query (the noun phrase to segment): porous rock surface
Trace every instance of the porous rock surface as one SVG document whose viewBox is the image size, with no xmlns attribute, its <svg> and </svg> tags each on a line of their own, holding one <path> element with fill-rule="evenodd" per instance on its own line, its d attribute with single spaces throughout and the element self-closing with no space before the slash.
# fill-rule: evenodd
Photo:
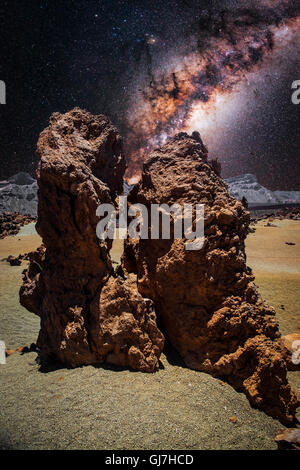
<svg viewBox="0 0 300 470">
<path fill-rule="evenodd" d="M 287 424 L 293 421 L 295 411 L 299 403 L 287 380 L 287 367 L 279 340 L 280 336 L 274 310 L 263 301 L 256 288 L 251 270 L 247 267 L 244 242 L 249 229 L 250 217 L 244 206 L 229 194 L 227 185 L 207 159 L 207 151 L 196 132 L 192 137 L 182 133 L 152 152 L 144 164 L 142 178 L 139 184 L 132 189 L 128 197 L 129 204 L 142 203 L 150 210 L 150 204 L 201 203 L 205 205 L 205 242 L 200 251 L 186 251 L 184 239 L 158 240 L 126 240 L 123 261 L 124 271 L 137 273 L 139 292 L 154 301 L 157 315 L 161 318 L 169 340 L 182 356 L 187 366 L 216 376 L 223 377 L 237 389 L 245 393 L 252 405 L 258 407 Z"/>
<path fill-rule="evenodd" d="M 111 242 L 99 241 L 96 236 L 96 227 L 99 220 L 95 212 L 100 203 L 113 203 L 117 194 L 122 192 L 125 163 L 120 135 L 105 116 L 94 116 L 77 108 L 63 115 L 56 113 L 50 118 L 50 126 L 41 133 L 37 148 L 39 159 L 37 172 L 38 192 L 38 213 L 37 230 L 43 240 L 44 248 L 31 255 L 29 268 L 24 272 L 24 282 L 20 292 L 21 304 L 41 317 L 41 327 L 37 343 L 42 360 L 52 357 L 70 366 L 76 366 L 107 361 L 152 373 L 158 367 L 158 359 L 163 347 L 163 336 L 157 328 L 151 300 L 144 300 L 134 287 L 114 274 L 109 253 Z"/>
<path fill-rule="evenodd" d="M 16 235 L 20 232 L 21 227 L 35 221 L 36 217 L 29 215 L 20 214 L 18 213 L 4 212 L 0 214 L 0 239 L 4 238 L 8 236 Z"/>
</svg>

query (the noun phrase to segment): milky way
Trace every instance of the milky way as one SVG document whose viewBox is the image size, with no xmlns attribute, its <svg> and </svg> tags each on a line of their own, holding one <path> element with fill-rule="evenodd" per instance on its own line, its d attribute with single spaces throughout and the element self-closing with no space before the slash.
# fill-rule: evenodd
<svg viewBox="0 0 300 470">
<path fill-rule="evenodd" d="M 291 82 L 300 79 L 300 49 L 299 0 L 134 0 L 36 0 L 29 2 L 14 0 L 2 0 L 1 34 L 3 38 L 1 45 L 0 80 L 5 80 L 7 92 L 7 104 L 0 107 L 0 179 L 6 178 L 19 171 L 28 171 L 34 176 L 37 163 L 35 148 L 40 133 L 48 124 L 50 115 L 54 112 L 64 113 L 78 105 L 94 114 L 106 114 L 118 128 L 124 139 L 124 147 L 129 164 L 127 178 L 138 177 L 143 161 L 149 152 L 177 132 L 199 130 L 211 158 L 218 158 L 222 166 L 222 176 L 227 177 L 248 172 L 255 173 L 260 183 L 271 189 L 299 189 L 300 185 L 300 106 L 293 105 L 291 99 Z"/>
<path fill-rule="evenodd" d="M 152 45 L 157 48 L 155 41 L 147 47 L 146 69 L 137 83 L 132 104 L 127 113 L 127 126 L 128 130 L 126 150 L 130 157 L 130 163 L 127 175 L 132 181 L 136 180 L 140 172 L 142 162 L 149 150 L 165 142 L 167 138 L 180 131 L 190 132 L 195 129 L 199 130 L 206 141 L 211 141 L 211 133 L 216 137 L 222 126 L 222 116 L 226 122 L 243 106 L 242 99 L 244 95 L 241 91 L 254 74 L 270 66 L 273 58 L 285 53 L 294 41 L 300 26 L 300 8 L 291 1 L 262 2 L 251 8 L 242 8 L 226 11 L 202 10 L 199 19 L 191 24 L 190 33 L 184 44 L 183 51 L 169 50 L 167 55 L 161 55 L 155 66 L 153 56 L 160 51 L 150 49 Z M 219 113 L 218 127 L 215 120 Z M 254 87 L 254 93 L 260 93 Z M 148 81 L 145 87 L 145 76 Z M 239 85 L 241 89 L 237 92 Z"/>
</svg>

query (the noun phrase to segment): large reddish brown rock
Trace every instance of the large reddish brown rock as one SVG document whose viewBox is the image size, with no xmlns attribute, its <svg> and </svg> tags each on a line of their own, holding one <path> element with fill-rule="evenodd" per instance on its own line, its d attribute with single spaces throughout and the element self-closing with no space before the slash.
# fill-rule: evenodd
<svg viewBox="0 0 300 470">
<path fill-rule="evenodd" d="M 128 287 L 123 280 L 115 278 L 109 253 L 111 242 L 99 241 L 96 236 L 96 227 L 99 220 L 95 212 L 100 203 L 113 203 L 117 194 L 122 192 L 125 163 L 120 135 L 105 116 L 94 116 L 77 108 L 63 115 L 56 113 L 50 118 L 50 126 L 41 133 L 37 149 L 39 160 L 37 172 L 38 190 L 38 213 L 37 230 L 43 240 L 44 248 L 32 255 L 29 267 L 24 273 L 24 283 L 20 292 L 21 304 L 41 317 L 41 327 L 37 344 L 42 359 L 55 358 L 65 364 L 72 366 L 108 361 L 150 372 L 158 369 L 158 359 L 163 346 L 163 338 L 156 326 L 154 311 L 132 286 Z"/>
<path fill-rule="evenodd" d="M 23 271 L 23 283 L 20 289 L 20 302 L 26 309 L 35 314 L 40 315 L 40 309 L 45 289 L 40 275 L 45 265 L 45 248 L 42 244 L 36 251 L 28 253 L 26 257 L 29 262 L 28 268 Z"/>
<path fill-rule="evenodd" d="M 156 370 L 159 365 L 158 359 L 164 346 L 164 338 L 156 325 L 156 317 L 152 300 L 143 298 L 138 292 L 135 283 L 130 279 L 124 280 L 119 277 L 115 278 L 111 277 L 102 289 L 100 296 L 96 296 L 90 308 L 91 315 L 90 322 L 91 330 L 90 342 L 95 345 L 98 358 L 117 365 L 130 367 L 134 369 L 147 372 Z"/>
<path fill-rule="evenodd" d="M 188 367 L 223 377 L 239 390 L 244 391 L 251 403 L 285 423 L 291 423 L 299 403 L 287 380 L 287 368 L 279 341 L 280 336 L 274 310 L 263 301 L 253 282 L 253 274 L 246 264 L 245 241 L 249 229 L 250 217 L 244 206 L 229 194 L 226 183 L 218 175 L 218 166 L 207 162 L 207 151 L 197 135 L 180 134 L 152 153 L 145 162 L 141 182 L 129 193 L 128 204 L 142 203 L 150 210 L 151 204 L 202 203 L 205 207 L 205 238 L 203 248 L 198 251 L 186 251 L 186 239 L 156 240 L 126 240 L 123 261 L 124 270 L 137 273 L 139 293 L 154 300 L 157 315 L 161 317 L 167 336 L 174 347 L 178 350 Z"/>
</svg>

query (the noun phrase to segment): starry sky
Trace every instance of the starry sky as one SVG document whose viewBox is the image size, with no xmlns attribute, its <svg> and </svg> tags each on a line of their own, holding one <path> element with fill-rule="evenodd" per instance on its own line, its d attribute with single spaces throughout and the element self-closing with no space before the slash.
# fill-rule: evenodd
<svg viewBox="0 0 300 470">
<path fill-rule="evenodd" d="M 0 179 L 6 178 L 19 171 L 28 171 L 34 175 L 37 162 L 35 150 L 39 134 L 47 125 L 49 117 L 53 112 L 65 112 L 76 106 L 84 108 L 95 114 L 105 113 L 119 129 L 124 138 L 124 147 L 129 162 L 127 176 L 132 182 L 138 178 L 145 155 L 177 132 L 198 130 L 208 148 L 210 157 L 220 159 L 224 178 L 248 172 L 256 173 L 260 183 L 271 189 L 300 189 L 300 105 L 291 104 L 292 83 L 300 78 L 300 1 L 284 0 L 221 0 L 126 0 L 2 0 L 0 7 L 1 40 L 0 79 L 5 81 L 7 89 L 7 105 L 0 105 Z"/>
</svg>

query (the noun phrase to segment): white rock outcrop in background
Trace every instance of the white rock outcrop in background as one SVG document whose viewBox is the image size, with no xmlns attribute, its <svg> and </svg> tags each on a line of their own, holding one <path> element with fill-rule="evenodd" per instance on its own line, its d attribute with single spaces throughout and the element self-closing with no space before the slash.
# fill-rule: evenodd
<svg viewBox="0 0 300 470">
<path fill-rule="evenodd" d="M 240 200 L 244 197 L 246 198 L 250 206 L 259 206 L 289 204 L 300 203 L 300 191 L 271 191 L 259 184 L 256 176 L 252 174 L 243 175 L 227 178 L 226 181 L 228 184 L 230 194 Z"/>
</svg>

